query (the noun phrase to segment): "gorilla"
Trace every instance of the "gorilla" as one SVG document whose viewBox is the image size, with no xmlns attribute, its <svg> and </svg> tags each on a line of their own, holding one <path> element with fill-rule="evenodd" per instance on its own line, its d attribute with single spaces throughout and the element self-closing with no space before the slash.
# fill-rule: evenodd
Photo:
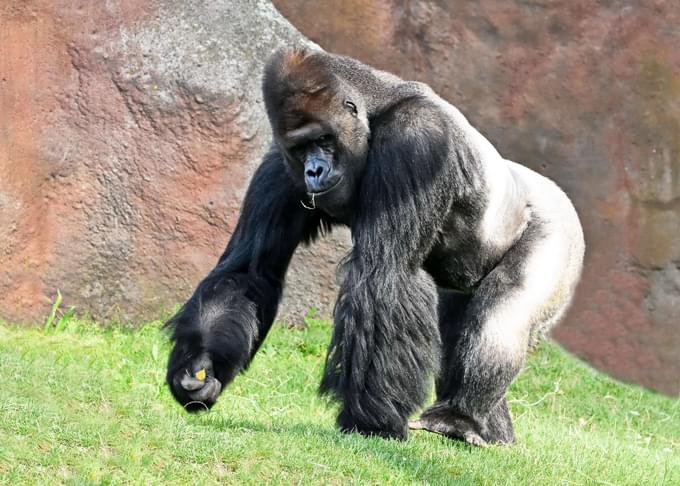
<svg viewBox="0 0 680 486">
<path fill-rule="evenodd" d="M 582 267 L 584 243 L 580 221 L 568 197 L 550 180 L 501 156 L 455 107 L 443 100 L 425 83 L 407 81 L 349 58 L 307 48 L 286 48 L 275 53 L 266 65 L 263 83 L 264 102 L 273 133 L 273 144 L 250 182 L 236 227 L 223 255 L 169 324 L 174 344 L 168 361 L 167 381 L 174 398 L 189 411 L 212 407 L 224 386 L 246 368 L 265 338 L 276 315 L 287 269 L 295 248 L 342 224 L 351 228 L 353 248 L 340 265 L 341 286 L 334 311 L 334 327 L 320 390 L 340 402 L 338 425 L 342 431 L 406 440 L 409 428 L 427 430 L 476 445 L 514 442 L 514 433 L 505 393 L 522 366 L 530 345 L 559 321 L 570 304 Z M 426 401 L 430 377 L 435 377 L 436 400 L 416 421 L 407 421 Z"/>
</svg>

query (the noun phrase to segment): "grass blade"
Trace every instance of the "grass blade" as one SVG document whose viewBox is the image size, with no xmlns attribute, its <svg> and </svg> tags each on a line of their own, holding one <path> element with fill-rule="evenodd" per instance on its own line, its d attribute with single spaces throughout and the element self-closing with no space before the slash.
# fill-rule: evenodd
<svg viewBox="0 0 680 486">
<path fill-rule="evenodd" d="M 47 334 L 55 319 L 57 311 L 61 304 L 62 300 L 62 296 L 59 290 L 57 290 L 57 294 L 55 300 L 52 305 L 50 313 L 45 323 L 44 328 L 44 333 Z"/>
</svg>

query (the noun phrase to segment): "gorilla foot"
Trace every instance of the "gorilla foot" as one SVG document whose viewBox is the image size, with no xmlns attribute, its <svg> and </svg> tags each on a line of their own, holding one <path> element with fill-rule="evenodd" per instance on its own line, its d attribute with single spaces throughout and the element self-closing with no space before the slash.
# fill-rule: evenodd
<svg viewBox="0 0 680 486">
<path fill-rule="evenodd" d="M 484 447 L 489 444 L 509 444 L 514 442 L 514 434 L 511 420 L 506 406 L 502 405 L 495 408 L 489 416 L 484 419 L 473 418 L 454 411 L 449 408 L 445 408 L 434 406 L 425 411 L 419 420 L 409 422 L 409 428 L 413 430 L 424 430 L 462 441 L 475 446 Z"/>
<path fill-rule="evenodd" d="M 338 416 L 338 423 L 340 430 L 344 433 L 358 433 L 367 437 L 379 437 L 389 439 L 394 439 L 404 441 L 408 438 L 408 427 L 405 421 L 403 425 L 392 424 L 379 427 L 362 425 L 358 423 L 353 419 L 343 412 Z"/>
<path fill-rule="evenodd" d="M 480 447 L 486 447 L 487 443 L 470 425 L 459 422 L 450 423 L 429 419 L 421 419 L 409 422 L 409 428 L 412 430 L 423 430 L 445 436 L 453 439 L 462 440 L 468 444 Z"/>
<path fill-rule="evenodd" d="M 421 419 L 409 422 L 409 428 L 412 430 L 423 430 L 445 436 L 454 439 L 462 440 L 471 445 L 482 447 L 486 447 L 487 443 L 478 433 L 471 429 L 465 430 L 456 429 L 445 423 L 424 419 L 426 420 Z"/>
</svg>

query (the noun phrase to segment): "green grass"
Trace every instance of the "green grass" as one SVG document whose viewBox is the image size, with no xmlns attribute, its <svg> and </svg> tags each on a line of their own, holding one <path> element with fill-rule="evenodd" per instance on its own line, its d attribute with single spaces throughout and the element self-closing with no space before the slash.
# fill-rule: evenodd
<svg viewBox="0 0 680 486">
<path fill-rule="evenodd" d="M 164 384 L 164 365 L 169 347 L 156 322 L 135 331 L 114 327 L 101 329 L 69 317 L 44 330 L 0 325 L 0 484 L 487 484 L 494 485 L 621 484 L 680 485 L 680 402 L 631 386 L 620 384 L 586 366 L 552 344 L 544 344 L 534 354 L 510 392 L 518 442 L 511 447 L 474 448 L 424 432 L 414 433 L 406 443 L 342 434 L 334 429 L 334 407 L 315 394 L 331 329 L 327 323 L 310 319 L 306 330 L 276 327 L 247 373 L 237 378 L 210 413 L 187 415 L 173 402 Z"/>
</svg>

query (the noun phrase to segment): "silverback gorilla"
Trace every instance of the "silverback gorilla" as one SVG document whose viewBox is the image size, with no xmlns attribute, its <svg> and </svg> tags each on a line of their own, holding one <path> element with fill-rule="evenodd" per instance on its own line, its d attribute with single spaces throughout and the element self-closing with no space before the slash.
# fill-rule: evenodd
<svg viewBox="0 0 680 486">
<path fill-rule="evenodd" d="M 267 63 L 263 84 L 264 101 L 273 132 L 273 145 L 252 178 L 235 231 L 221 259 L 170 323 L 174 347 L 169 358 L 167 380 L 174 397 L 189 411 L 213 406 L 221 391 L 252 359 L 273 323 L 291 256 L 300 242 L 309 243 L 339 224 L 350 227 L 354 246 L 341 265 L 342 281 L 334 312 L 334 327 L 320 390 L 341 402 L 338 424 L 342 431 L 406 439 L 411 415 L 425 402 L 430 375 L 436 378 L 436 400 L 410 428 L 428 430 L 477 445 L 513 442 L 514 434 L 505 392 L 521 368 L 532 339 L 555 325 L 568 308 L 583 265 L 584 243 L 578 216 L 566 195 L 549 179 L 502 157 L 457 109 L 439 97 L 424 83 L 406 81 L 348 58 L 304 48 L 278 50 Z"/>
</svg>

